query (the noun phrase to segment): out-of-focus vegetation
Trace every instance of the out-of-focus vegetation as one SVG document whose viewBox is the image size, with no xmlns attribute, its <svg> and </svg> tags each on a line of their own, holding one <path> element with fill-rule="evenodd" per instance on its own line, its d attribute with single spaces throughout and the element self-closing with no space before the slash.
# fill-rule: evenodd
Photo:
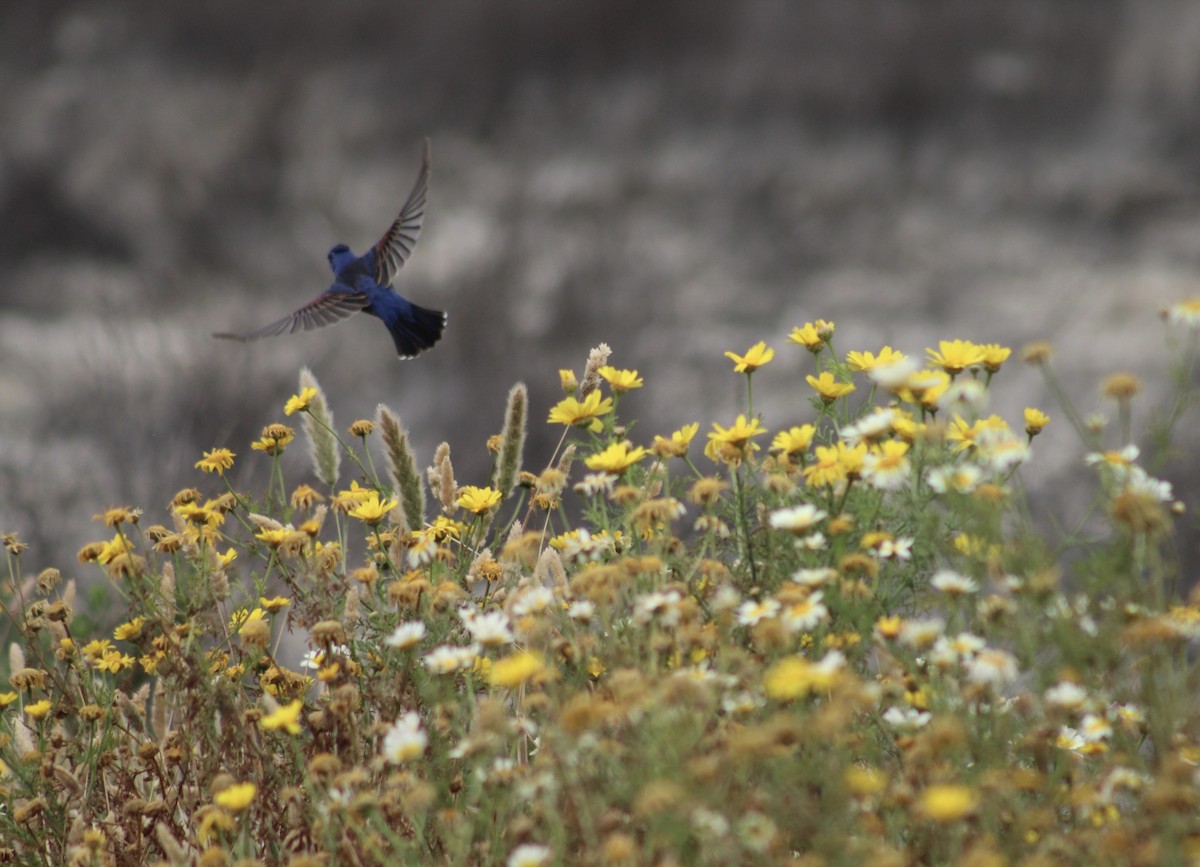
<svg viewBox="0 0 1200 867">
<path fill-rule="evenodd" d="M 624 414 L 630 394 L 657 389 L 653 374 L 612 366 L 608 346 L 596 347 L 583 370 L 560 370 L 561 400 L 534 413 L 524 384 L 513 388 L 489 444 L 491 472 L 461 476 L 450 455 L 467 446 L 454 433 L 422 467 L 403 424 L 386 406 L 344 428 L 332 418 L 341 401 L 304 370 L 298 391 L 253 442 L 218 444 L 172 474 L 184 485 L 167 508 L 114 507 L 95 516 L 105 531 L 78 552 L 78 563 L 26 575 L 27 544 L 5 535 L 8 690 L 0 693 L 0 860 L 16 864 L 439 863 L 509 864 L 1189 864 L 1200 850 L 1200 711 L 1190 647 L 1200 630 L 1200 606 L 1183 594 L 1171 546 L 1177 492 L 1147 471 L 1132 419 L 1142 382 L 1125 373 L 1105 381 L 1112 420 L 1084 416 L 1069 400 L 1007 420 L 985 408 L 1017 364 L 1009 347 L 947 339 L 918 359 L 892 349 L 840 351 L 845 330 L 820 320 L 793 329 L 786 345 L 727 352 L 746 403 L 661 433 Z M 1031 517 L 1023 479 L 1037 469 L 1037 437 L 1056 425 L 1075 430 L 1096 516 L 1063 535 Z M 1187 385 L 1153 430 L 1159 448 L 1194 407 L 1200 301 L 1165 312 L 1173 378 Z M 125 610 L 115 627 L 78 596 L 80 570 L 99 571 Z M 548 463 L 523 467 L 527 431 L 548 425 L 560 439 Z M 798 397 L 787 415 L 756 411 L 755 396 L 771 379 Z M 1057 388 L 1050 346 L 1036 343 L 1020 354 Z M 307 637 L 310 651 L 298 664 L 280 658 L 280 639 L 291 631 Z M 231 471 L 252 460 L 268 467 L 262 487 L 234 485 Z M 307 442 L 308 468 L 291 472 L 283 459 Z"/>
</svg>

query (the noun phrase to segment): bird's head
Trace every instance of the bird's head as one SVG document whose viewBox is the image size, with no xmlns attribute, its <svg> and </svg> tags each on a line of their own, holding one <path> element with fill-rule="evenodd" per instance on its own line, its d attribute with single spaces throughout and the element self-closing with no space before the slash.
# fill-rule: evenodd
<svg viewBox="0 0 1200 867">
<path fill-rule="evenodd" d="M 332 271 L 336 274 L 347 264 L 356 258 L 346 244 L 337 244 L 328 252 L 328 260 Z"/>
</svg>

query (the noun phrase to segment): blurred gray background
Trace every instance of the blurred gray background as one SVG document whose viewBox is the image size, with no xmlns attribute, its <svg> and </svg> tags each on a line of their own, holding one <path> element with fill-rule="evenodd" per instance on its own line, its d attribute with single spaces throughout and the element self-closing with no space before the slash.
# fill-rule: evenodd
<svg viewBox="0 0 1200 867">
<path fill-rule="evenodd" d="M 227 445 L 239 453 L 235 484 L 261 484 L 269 461 L 248 449 L 262 425 L 276 420 L 303 364 L 315 371 L 343 427 L 384 401 L 407 423 L 424 462 L 442 438 L 452 443 L 460 483 L 484 482 L 486 436 L 499 430 L 506 389 L 519 379 L 531 386 L 533 426 L 526 462 L 544 461 L 558 432 L 541 423 L 558 393 L 557 368 L 580 368 L 589 347 L 607 340 L 616 365 L 641 369 L 648 384 L 624 401 L 641 443 L 691 420 L 731 420 L 745 396 L 723 353 L 766 338 L 780 354 L 755 380 L 756 402 L 771 429 L 810 419 L 807 352 L 784 343 L 790 327 L 818 317 L 836 320 L 839 351 L 892 345 L 916 355 L 943 337 L 1012 345 L 1048 338 L 1084 412 L 1105 408 L 1097 381 L 1115 368 L 1154 377 L 1149 403 L 1162 398 L 1165 353 L 1157 308 L 1200 292 L 1199 5 L 1188 0 L 923 0 L 721 3 L 685 0 L 518 3 L 4 3 L 0 36 L 0 530 L 18 530 L 33 546 L 27 565 L 70 564 L 78 545 L 105 532 L 88 518 L 110 504 L 142 505 L 156 521 L 174 490 L 201 481 L 190 467 L 204 449 Z M 244 346 L 213 341 L 209 332 L 258 326 L 286 314 L 327 286 L 326 249 L 339 240 L 360 251 L 380 236 L 412 185 L 424 136 L 433 140 L 434 173 L 424 234 L 398 285 L 413 300 L 451 312 L 445 340 L 417 362 L 398 363 L 384 327 L 364 315 L 323 331 Z M 1055 417 L 1026 476 L 1054 502 L 1082 452 L 1034 372 L 1014 362 L 995 380 L 996 408 L 1017 425 L 1023 405 L 1041 405 Z M 308 476 L 300 448 L 288 464 L 291 483 Z M 1176 481 L 1193 471 L 1178 460 Z"/>
</svg>

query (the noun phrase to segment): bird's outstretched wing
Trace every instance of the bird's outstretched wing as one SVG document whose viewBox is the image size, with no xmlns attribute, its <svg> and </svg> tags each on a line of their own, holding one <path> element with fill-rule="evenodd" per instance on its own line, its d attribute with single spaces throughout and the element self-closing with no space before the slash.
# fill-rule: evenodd
<svg viewBox="0 0 1200 867">
<path fill-rule="evenodd" d="M 215 338 L 243 341 L 250 341 L 273 336 L 311 330 L 338 322 L 363 309 L 370 303 L 365 293 L 329 290 L 283 319 L 246 334 L 214 333 Z"/>
<path fill-rule="evenodd" d="M 414 186 L 393 224 L 372 249 L 374 262 L 374 276 L 377 284 L 382 287 L 390 285 L 410 255 L 419 237 L 422 227 L 431 167 L 430 144 L 426 138 L 423 151 L 423 161 L 420 173 Z"/>
</svg>

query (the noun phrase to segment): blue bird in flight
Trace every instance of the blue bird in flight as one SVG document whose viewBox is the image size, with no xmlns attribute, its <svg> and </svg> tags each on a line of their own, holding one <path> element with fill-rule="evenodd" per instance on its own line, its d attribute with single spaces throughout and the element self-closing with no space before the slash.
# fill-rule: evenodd
<svg viewBox="0 0 1200 867">
<path fill-rule="evenodd" d="M 335 277 L 332 285 L 314 299 L 283 319 L 246 334 L 216 333 L 216 338 L 246 341 L 309 330 L 336 323 L 360 311 L 380 318 L 389 330 L 400 359 L 409 359 L 430 348 L 441 338 L 447 319 L 446 313 L 416 305 L 400 295 L 391 285 L 398 272 L 410 256 L 421 232 L 431 167 L 429 141 L 425 141 L 421 171 L 413 188 L 394 222 L 376 244 L 361 256 L 357 256 L 344 244 L 337 244 L 328 252 L 328 260 Z"/>
</svg>

